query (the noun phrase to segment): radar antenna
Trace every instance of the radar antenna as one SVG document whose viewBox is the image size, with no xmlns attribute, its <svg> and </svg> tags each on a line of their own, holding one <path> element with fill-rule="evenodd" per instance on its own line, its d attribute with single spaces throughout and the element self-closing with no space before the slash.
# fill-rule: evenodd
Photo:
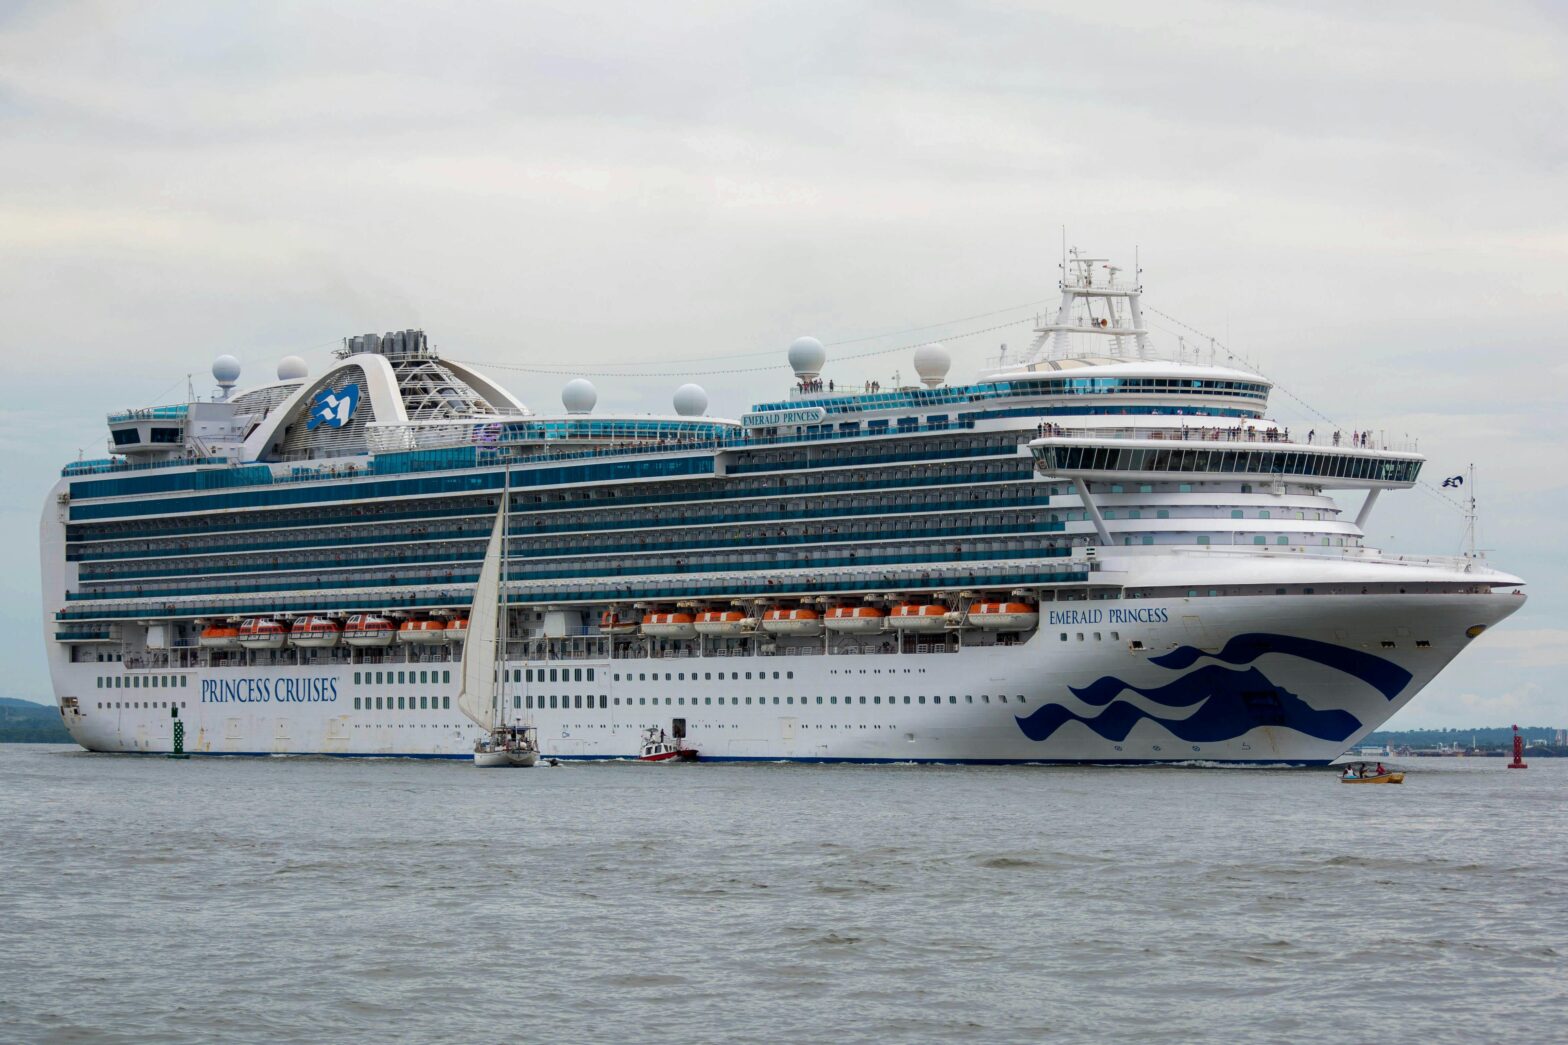
<svg viewBox="0 0 1568 1045">
<path fill-rule="evenodd" d="M 1036 335 L 1020 362 L 1027 365 L 1049 358 L 1063 358 L 1074 354 L 1074 339 L 1087 336 L 1110 341 L 1108 355 L 1125 359 L 1151 359 L 1151 346 L 1141 306 L 1141 267 L 1136 261 L 1131 282 L 1122 281 L 1123 269 L 1110 263 L 1109 259 L 1085 256 L 1078 248 L 1065 249 L 1065 240 L 1059 285 L 1061 300 L 1054 315 L 1036 323 Z"/>
</svg>

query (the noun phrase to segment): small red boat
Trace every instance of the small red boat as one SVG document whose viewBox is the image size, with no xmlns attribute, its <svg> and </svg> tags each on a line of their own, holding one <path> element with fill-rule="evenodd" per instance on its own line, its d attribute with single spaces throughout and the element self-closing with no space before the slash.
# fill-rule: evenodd
<svg viewBox="0 0 1568 1045">
<path fill-rule="evenodd" d="M 696 748 L 688 746 L 683 738 L 670 736 L 661 728 L 654 727 L 643 731 L 641 748 L 638 760 L 648 762 L 695 761 L 700 756 Z"/>
</svg>

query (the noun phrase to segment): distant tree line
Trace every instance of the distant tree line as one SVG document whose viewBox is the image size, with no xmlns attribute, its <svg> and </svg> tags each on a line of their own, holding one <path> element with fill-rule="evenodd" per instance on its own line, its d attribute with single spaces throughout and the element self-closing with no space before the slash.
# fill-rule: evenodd
<svg viewBox="0 0 1568 1045">
<path fill-rule="evenodd" d="M 0 743 L 48 743 L 71 744 L 73 740 L 62 724 L 58 708 L 53 705 L 45 705 L 8 698 L 0 698 Z"/>
<path fill-rule="evenodd" d="M 1376 730 L 1361 743 L 1373 745 L 1387 744 L 1395 747 L 1426 748 L 1475 746 L 1485 748 L 1511 748 L 1513 733 L 1512 726 L 1405 730 Z M 1549 746 L 1553 744 L 1559 727 L 1537 726 L 1520 726 L 1520 734 L 1527 745 Z"/>
</svg>

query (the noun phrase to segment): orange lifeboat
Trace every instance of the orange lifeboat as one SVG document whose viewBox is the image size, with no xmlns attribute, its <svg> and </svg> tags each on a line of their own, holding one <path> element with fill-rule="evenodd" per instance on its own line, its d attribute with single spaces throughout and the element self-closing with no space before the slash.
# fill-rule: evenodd
<svg viewBox="0 0 1568 1045">
<path fill-rule="evenodd" d="M 328 648 L 336 645 L 340 636 L 340 629 L 337 623 L 326 617 L 314 616 L 305 616 L 295 620 L 290 630 L 290 641 L 293 646 L 304 648 Z"/>
<path fill-rule="evenodd" d="M 699 635 L 731 636 L 743 634 L 749 631 L 747 618 L 743 612 L 736 610 L 726 611 L 705 611 L 698 614 L 695 621 L 695 630 Z"/>
<path fill-rule="evenodd" d="M 636 622 L 627 619 L 612 611 L 604 611 L 600 617 L 600 632 L 610 634 L 625 634 L 634 632 L 638 629 Z"/>
<path fill-rule="evenodd" d="M 199 644 L 200 648 L 217 649 L 233 649 L 239 646 L 240 628 L 222 624 L 216 624 L 205 627 L 199 635 Z"/>
<path fill-rule="evenodd" d="M 465 641 L 468 633 L 468 617 L 459 617 L 446 621 L 443 630 L 443 637 L 446 642 L 460 642 Z"/>
<path fill-rule="evenodd" d="M 1039 614 L 1033 606 L 1020 602 L 977 602 L 970 605 L 967 617 L 970 623 L 984 630 L 1017 631 L 1032 629 L 1037 625 Z"/>
<path fill-rule="evenodd" d="M 641 628 L 643 634 L 650 637 L 683 639 L 696 637 L 696 624 L 691 614 L 683 612 L 659 612 L 647 614 L 643 617 Z"/>
<path fill-rule="evenodd" d="M 285 645 L 287 638 L 287 631 L 278 621 L 268 618 L 252 618 L 244 621 L 238 630 L 238 640 L 241 646 L 247 649 L 279 649 Z"/>
<path fill-rule="evenodd" d="M 882 631 L 885 623 L 885 613 L 875 606 L 862 606 L 839 606 L 830 608 L 827 615 L 826 626 L 829 631 L 859 634 L 878 632 Z"/>
<path fill-rule="evenodd" d="M 397 630 L 389 619 L 370 614 L 356 614 L 350 616 L 345 623 L 342 637 L 350 645 L 360 647 L 386 646 L 392 642 Z"/>
<path fill-rule="evenodd" d="M 905 603 L 894 607 L 888 621 L 891 627 L 900 631 L 923 632 L 936 632 L 944 629 L 947 610 L 944 606 L 937 604 Z"/>
<path fill-rule="evenodd" d="M 816 610 L 808 608 L 780 609 L 767 610 L 760 625 L 764 631 L 771 634 L 794 636 L 812 636 L 820 634 L 822 630 L 822 622 Z"/>
<path fill-rule="evenodd" d="M 432 644 L 445 642 L 444 625 L 439 620 L 419 619 L 403 621 L 398 630 L 398 638 L 401 643 L 410 644 Z"/>
</svg>

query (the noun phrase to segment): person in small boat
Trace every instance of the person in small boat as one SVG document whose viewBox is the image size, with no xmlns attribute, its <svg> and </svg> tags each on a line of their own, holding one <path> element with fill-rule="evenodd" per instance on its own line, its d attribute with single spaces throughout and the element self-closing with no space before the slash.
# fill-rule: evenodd
<svg viewBox="0 0 1568 1045">
<path fill-rule="evenodd" d="M 1386 775 L 1387 771 L 1381 762 L 1378 762 L 1375 769 L 1374 775 L 1380 777 Z"/>
<path fill-rule="evenodd" d="M 1342 773 L 1342 778 L 1348 780 L 1356 779 L 1357 777 L 1354 765 L 1346 764 Z"/>
</svg>

